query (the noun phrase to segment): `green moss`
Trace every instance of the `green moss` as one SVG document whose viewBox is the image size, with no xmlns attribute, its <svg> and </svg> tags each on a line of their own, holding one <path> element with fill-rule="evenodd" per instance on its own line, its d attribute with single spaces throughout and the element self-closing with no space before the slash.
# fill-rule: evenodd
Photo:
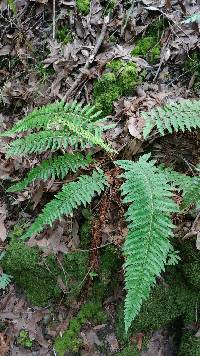
<svg viewBox="0 0 200 356">
<path fill-rule="evenodd" d="M 32 340 L 29 336 L 29 332 L 25 330 L 21 330 L 18 337 L 17 338 L 17 344 L 22 346 L 26 348 L 31 348 L 33 345 L 33 338 Z"/>
<path fill-rule="evenodd" d="M 41 251 L 36 247 L 29 248 L 24 242 L 19 239 L 16 235 L 21 234 L 23 230 L 19 227 L 15 232 L 11 239 L 1 263 L 4 271 L 13 276 L 13 280 L 24 292 L 27 298 L 33 305 L 44 306 L 48 304 L 61 296 L 61 291 L 57 284 L 58 276 L 61 277 L 66 286 L 68 292 L 67 295 L 66 302 L 70 303 L 72 299 L 78 296 L 82 288 L 84 279 L 88 271 L 88 264 L 89 252 L 78 252 L 66 254 L 64 255 L 61 264 L 58 264 L 55 256 L 51 255 L 45 258 L 41 258 Z"/>
<path fill-rule="evenodd" d="M 179 246 L 181 258 L 181 262 L 180 267 L 183 274 L 187 282 L 190 285 L 194 288 L 200 290 L 200 252 L 196 247 L 196 243 L 195 239 L 191 239 L 185 241 Z"/>
<path fill-rule="evenodd" d="M 131 333 L 144 332 L 151 332 L 159 329 L 169 324 L 179 317 L 182 317 L 186 323 L 190 323 L 195 322 L 196 310 L 198 303 L 198 293 L 189 288 L 183 281 L 181 274 L 177 272 L 174 268 L 171 268 L 172 271 L 169 276 L 166 276 L 166 285 L 160 285 L 155 287 L 152 291 L 149 298 L 143 304 L 140 312 L 138 316 L 134 321 L 131 328 Z M 124 330 L 124 317 L 123 304 L 118 307 L 116 321 L 116 335 L 123 345 L 127 342 L 127 337 Z"/>
<path fill-rule="evenodd" d="M 76 0 L 76 4 L 78 11 L 84 15 L 87 15 L 89 13 L 90 9 L 90 0 Z"/>
<path fill-rule="evenodd" d="M 72 42 L 73 38 L 71 31 L 66 27 L 65 26 L 61 26 L 60 28 L 59 26 L 56 32 L 56 38 L 58 41 L 64 43 L 62 44 L 67 44 Z"/>
<path fill-rule="evenodd" d="M 80 230 L 80 247 L 83 249 L 88 249 L 90 245 L 91 237 L 91 230 L 92 226 L 93 216 L 90 210 L 85 208 L 86 209 L 82 209 L 82 214 L 84 219 L 81 225 Z"/>
<path fill-rule="evenodd" d="M 180 347 L 178 352 L 178 356 L 199 356 L 200 354 L 200 338 L 193 336 L 191 332 L 185 332 L 182 337 Z"/>
<path fill-rule="evenodd" d="M 116 356 L 139 356 L 140 354 L 140 353 L 137 348 L 136 346 L 127 346 L 122 349 L 124 350 L 121 350 L 118 354 L 117 352 Z"/>
<path fill-rule="evenodd" d="M 88 321 L 92 322 L 94 324 L 104 323 L 108 319 L 104 311 L 103 311 L 101 303 L 98 301 L 96 302 L 89 302 L 83 305 L 80 310 L 76 317 L 71 320 L 69 324 L 68 328 L 63 334 L 63 335 L 56 338 L 54 346 L 56 352 L 58 356 L 64 356 L 66 352 L 77 352 L 82 345 L 82 341 L 79 337 L 79 333 L 83 325 Z"/>
<path fill-rule="evenodd" d="M 160 59 L 161 48 L 160 41 L 162 34 L 168 23 L 165 19 L 164 19 L 160 17 L 159 18 L 153 21 L 153 22 L 148 28 L 146 32 L 146 36 L 136 41 L 136 45 L 134 49 L 131 51 L 131 55 L 134 56 L 138 56 L 143 58 L 147 60 L 149 63 L 154 64 Z"/>
<path fill-rule="evenodd" d="M 107 64 L 106 69 L 110 71 L 104 74 L 94 85 L 93 93 L 94 103 L 97 109 L 102 111 L 104 115 L 108 115 L 112 113 L 113 107 L 113 102 L 117 100 L 120 96 L 132 93 L 139 81 L 138 71 L 135 63 L 131 62 L 127 63 L 122 60 L 113 60 L 111 63 Z"/>
<path fill-rule="evenodd" d="M 101 282 L 106 287 L 109 283 L 113 282 L 113 277 L 115 276 L 115 272 L 120 269 L 121 262 L 120 259 L 118 249 L 114 246 L 113 245 L 106 247 L 103 252 L 102 250 L 100 261 L 100 265 L 99 276 Z M 116 276 L 114 279 L 116 280 Z"/>
<path fill-rule="evenodd" d="M 104 298 L 108 285 L 111 281 L 111 279 L 114 275 L 114 273 L 118 267 L 119 261 L 117 250 L 114 246 L 107 246 L 101 254 L 101 263 L 100 268 L 98 272 L 98 277 L 94 283 L 90 291 L 88 297 L 88 301 L 81 308 L 79 312 L 76 317 L 72 319 L 67 330 L 66 330 L 62 336 L 60 336 L 56 339 L 54 347 L 58 355 L 59 356 L 63 356 L 66 351 L 71 352 L 78 351 L 82 344 L 82 340 L 79 338 L 79 333 L 82 327 L 88 321 L 96 325 L 106 322 L 107 316 L 102 306 L 102 302 Z M 91 215 L 86 211 L 83 215 L 91 218 Z"/>
<path fill-rule="evenodd" d="M 54 70 L 53 66 L 51 66 L 45 67 L 43 63 L 42 62 L 38 62 L 36 66 L 36 69 L 38 73 L 42 80 L 46 80 L 47 78 L 55 73 Z"/>
<path fill-rule="evenodd" d="M 185 62 L 184 69 L 184 70 L 189 72 L 190 75 L 193 75 L 195 72 L 196 78 L 195 76 L 195 81 L 193 86 L 193 90 L 196 92 L 200 90 L 200 52 L 196 50 L 189 55 Z"/>
<path fill-rule="evenodd" d="M 145 58 L 149 62 L 152 64 L 156 63 L 160 57 L 161 47 L 156 38 L 152 36 L 147 36 L 149 37 L 145 37 L 137 41 L 136 44 L 135 48 L 131 51 L 131 55 L 133 56 L 137 56 Z"/>
</svg>

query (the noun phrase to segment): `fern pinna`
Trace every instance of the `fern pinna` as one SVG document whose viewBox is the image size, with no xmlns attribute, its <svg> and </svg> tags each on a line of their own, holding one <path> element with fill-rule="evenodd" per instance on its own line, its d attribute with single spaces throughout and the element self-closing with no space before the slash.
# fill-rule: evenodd
<svg viewBox="0 0 200 356">
<path fill-rule="evenodd" d="M 61 191 L 55 196 L 53 200 L 48 203 L 44 208 L 42 212 L 36 219 L 34 222 L 21 238 L 25 239 L 33 235 L 41 232 L 46 224 L 52 225 L 55 220 L 60 218 L 64 215 L 68 215 L 72 214 L 75 209 L 82 204 L 83 204 L 85 207 L 86 203 L 90 203 L 95 193 L 100 194 L 108 183 L 103 171 L 99 169 L 99 170 L 93 172 L 92 176 L 83 175 L 79 177 L 78 181 L 71 182 L 63 186 Z"/>
<path fill-rule="evenodd" d="M 103 124 L 99 117 L 101 112 L 95 112 L 95 107 L 88 105 L 82 108 L 81 105 L 75 102 L 66 104 L 62 101 L 50 104 L 42 108 L 33 110 L 31 114 L 27 115 L 24 119 L 16 123 L 12 129 L 2 134 L 4 136 L 11 136 L 18 133 L 30 130 L 36 130 L 31 134 L 27 135 L 23 138 L 15 139 L 9 146 L 7 150 L 7 156 L 20 155 L 25 155 L 35 153 L 41 153 L 48 150 L 55 151 L 61 149 L 65 149 L 69 147 L 76 149 L 80 147 L 83 149 L 89 146 L 99 146 L 109 153 L 113 153 L 115 152 L 110 145 L 105 142 L 102 138 L 102 132 L 109 127 Z"/>
<path fill-rule="evenodd" d="M 166 130 L 168 133 L 172 133 L 175 129 L 175 131 L 183 131 L 183 132 L 187 130 L 191 131 L 192 128 L 200 128 L 200 100 L 183 100 L 179 103 L 172 103 L 168 104 L 161 108 L 157 107 L 148 112 L 142 112 L 141 115 L 144 119 L 145 123 L 143 130 L 143 135 L 145 139 L 147 138 L 154 127 L 156 127 L 160 135 L 164 135 Z"/>
<path fill-rule="evenodd" d="M 72 154 L 67 153 L 62 155 L 52 157 L 46 160 L 43 160 L 40 165 L 32 168 L 24 179 L 8 188 L 6 192 L 15 192 L 23 190 L 29 184 L 35 181 L 40 179 L 46 182 L 49 178 L 54 179 L 58 178 L 62 179 L 70 172 L 76 172 L 78 169 L 86 167 L 93 161 L 90 155 L 87 156 L 85 160 L 84 156 L 80 153 L 76 153 Z"/>
<path fill-rule="evenodd" d="M 143 301 L 148 298 L 151 287 L 164 268 L 168 254 L 170 250 L 170 243 L 168 238 L 172 233 L 173 225 L 170 217 L 171 213 L 178 210 L 176 205 L 172 199 L 172 193 L 166 179 L 165 175 L 156 168 L 154 161 L 149 161 L 149 155 L 144 155 L 136 163 L 128 161 L 118 161 L 115 163 L 126 171 L 120 176 L 126 180 L 122 186 L 122 194 L 124 197 L 124 203 L 130 204 L 126 215 L 129 231 L 124 244 L 124 251 L 125 261 L 124 265 L 125 275 L 125 284 L 127 292 L 125 303 L 125 326 L 127 332 L 133 320 L 139 312 Z"/>
</svg>

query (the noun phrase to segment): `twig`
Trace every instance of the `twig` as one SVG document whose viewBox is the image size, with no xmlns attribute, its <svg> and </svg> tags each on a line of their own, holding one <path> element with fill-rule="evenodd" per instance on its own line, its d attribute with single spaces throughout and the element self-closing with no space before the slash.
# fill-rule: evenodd
<svg viewBox="0 0 200 356">
<path fill-rule="evenodd" d="M 133 0 L 130 8 L 127 15 L 124 25 L 121 30 L 121 37 L 122 37 L 127 26 L 127 24 L 131 15 L 132 15 L 134 8 L 135 2 L 137 1 Z"/>
<path fill-rule="evenodd" d="M 195 227 L 200 217 L 200 212 L 199 212 L 196 217 L 192 225 L 191 230 L 181 239 L 184 240 L 194 236 L 198 234 L 198 230 L 197 232 Z"/>
<path fill-rule="evenodd" d="M 85 73 L 89 68 L 95 57 L 103 41 L 106 33 L 107 26 L 109 22 L 109 17 L 107 16 L 103 18 L 105 19 L 104 20 L 101 32 L 98 38 L 95 46 L 91 54 L 83 67 L 80 72 L 77 78 L 74 83 L 71 87 L 66 93 L 62 99 L 65 101 L 76 88 L 80 83 Z"/>
<path fill-rule="evenodd" d="M 56 20 L 56 0 L 53 0 L 53 40 L 55 40 L 55 34 Z"/>
</svg>

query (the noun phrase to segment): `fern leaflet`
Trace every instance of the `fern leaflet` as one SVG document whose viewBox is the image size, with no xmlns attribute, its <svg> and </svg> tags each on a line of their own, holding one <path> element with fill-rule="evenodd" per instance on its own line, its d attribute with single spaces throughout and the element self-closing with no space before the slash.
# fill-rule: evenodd
<svg viewBox="0 0 200 356">
<path fill-rule="evenodd" d="M 104 120 L 99 120 L 100 112 L 95 112 L 95 107 L 88 105 L 82 108 L 81 105 L 75 102 L 70 104 L 65 104 L 61 101 L 35 110 L 20 121 L 15 124 L 12 129 L 3 133 L 2 136 L 11 136 L 18 133 L 30 130 L 34 130 L 38 131 L 19 139 L 17 139 L 10 144 L 8 148 L 8 155 L 24 155 L 34 153 L 41 153 L 47 150 L 55 151 L 61 148 L 66 149 L 69 145 L 73 148 L 77 149 L 80 144 L 82 150 L 89 145 L 92 146 L 98 145 L 106 151 L 113 154 L 115 151 L 112 147 L 103 140 L 101 136 L 103 132 L 112 126 L 103 124 Z"/>
<path fill-rule="evenodd" d="M 7 273 L 2 273 L 0 277 L 0 289 L 4 289 L 3 290 L 11 283 L 12 276 L 5 274 Z"/>
<path fill-rule="evenodd" d="M 129 231 L 124 244 L 124 251 L 125 261 L 124 265 L 125 275 L 125 285 L 127 292 L 125 303 L 125 325 L 126 331 L 130 328 L 131 323 L 139 312 L 143 301 L 148 298 L 151 286 L 154 284 L 156 276 L 159 276 L 164 267 L 169 252 L 171 247 L 168 236 L 172 234 L 173 225 L 170 216 L 172 212 L 177 211 L 177 207 L 172 198 L 172 193 L 166 179 L 164 174 L 159 172 L 155 165 L 155 161 L 148 161 L 150 155 L 144 155 L 135 163 L 128 161 L 118 161 L 115 163 L 126 171 L 122 176 L 125 180 L 122 186 L 122 194 L 124 197 L 124 203 L 130 203 L 126 216 L 128 223 Z"/>
<path fill-rule="evenodd" d="M 200 12 L 196 13 L 188 17 L 187 18 L 184 22 L 185 23 L 194 23 L 192 22 L 200 23 Z"/>
<path fill-rule="evenodd" d="M 171 103 L 163 107 L 164 108 L 157 107 L 153 109 L 149 112 L 142 112 L 141 114 L 145 121 L 145 125 L 143 129 L 143 134 L 144 138 L 147 138 L 154 127 L 156 127 L 161 136 L 165 135 L 165 131 L 172 133 L 174 129 L 176 132 L 180 130 L 184 132 L 187 130 L 191 131 L 192 128 L 200 128 L 200 100 L 184 100 L 179 103 Z"/>
<path fill-rule="evenodd" d="M 6 192 L 16 192 L 24 189 L 28 185 L 36 180 L 40 179 L 44 181 L 48 180 L 49 178 L 53 179 L 58 178 L 63 179 L 67 175 L 69 171 L 76 172 L 79 168 L 83 168 L 89 165 L 92 161 L 91 156 L 88 155 L 86 159 L 84 158 L 82 154 L 79 153 L 69 154 L 68 153 L 63 155 L 54 157 L 43 161 L 40 165 L 33 168 L 29 171 L 27 175 L 24 179 L 8 188 Z"/>
<path fill-rule="evenodd" d="M 21 238 L 25 239 L 33 235 L 41 232 L 46 224 L 52 225 L 55 220 L 60 218 L 64 215 L 68 215 L 72 214 L 74 209 L 83 204 L 85 207 L 86 203 L 90 203 L 95 193 L 100 194 L 108 183 L 103 171 L 99 169 L 99 170 L 93 172 L 92 176 L 88 176 L 84 175 L 79 177 L 78 181 L 68 183 L 63 186 L 61 191 L 56 195 L 54 199 L 47 204 L 43 209 L 42 213 L 38 216 L 34 222 Z"/>
<path fill-rule="evenodd" d="M 167 180 L 171 185 L 172 189 L 178 190 L 178 191 L 182 190 L 182 197 L 183 199 L 180 207 L 183 211 L 192 205 L 199 205 L 200 203 L 200 175 L 194 176 L 193 177 L 171 170 L 168 168 L 163 168 L 165 169 L 159 167 L 163 172 L 164 173 Z M 198 165 L 195 171 L 199 171 Z"/>
</svg>

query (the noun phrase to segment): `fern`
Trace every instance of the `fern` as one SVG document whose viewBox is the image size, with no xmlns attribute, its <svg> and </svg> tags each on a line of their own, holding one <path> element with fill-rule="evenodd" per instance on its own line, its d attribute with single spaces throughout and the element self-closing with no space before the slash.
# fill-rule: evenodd
<svg viewBox="0 0 200 356">
<path fill-rule="evenodd" d="M 200 23 L 200 12 L 198 13 L 196 13 L 186 18 L 188 19 L 184 20 L 184 23 L 194 23 L 192 22 Z"/>
<path fill-rule="evenodd" d="M 0 289 L 4 289 L 3 290 L 10 284 L 12 278 L 11 276 L 6 274 L 7 273 L 2 273 L 0 277 Z"/>
<path fill-rule="evenodd" d="M 66 149 L 69 145 L 73 148 L 77 149 L 79 144 L 82 149 L 83 149 L 89 145 L 94 146 L 98 145 L 106 151 L 113 154 L 115 152 L 110 145 L 103 140 L 101 136 L 104 130 L 110 128 L 111 126 L 102 125 L 104 120 L 99 120 L 100 112 L 95 112 L 95 107 L 88 105 L 82 108 L 81 105 L 75 102 L 71 104 L 65 104 L 61 101 L 35 110 L 20 121 L 16 123 L 12 129 L 3 133 L 2 136 L 10 136 L 30 130 L 36 130 L 38 131 L 24 137 L 13 141 L 8 148 L 7 152 L 8 156 L 17 155 L 24 155 L 34 153 L 41 153 L 49 150 L 54 151 L 61 148 Z"/>
<path fill-rule="evenodd" d="M 145 125 L 143 129 L 143 134 L 144 138 L 147 138 L 153 128 L 156 127 L 161 136 L 165 135 L 165 131 L 171 133 L 175 130 L 176 131 L 183 131 L 183 132 L 187 130 L 191 131 L 192 128 L 200 128 L 200 100 L 184 100 L 179 103 L 171 103 L 163 107 L 164 108 L 157 107 L 153 109 L 149 112 L 142 112 L 141 114 L 145 121 Z"/>
<path fill-rule="evenodd" d="M 24 179 L 7 189 L 7 192 L 16 192 L 22 190 L 27 187 L 30 183 L 40 179 L 46 182 L 50 178 L 54 179 L 56 178 L 63 179 L 67 175 L 69 171 L 76 172 L 79 168 L 83 168 L 89 165 L 92 161 L 91 156 L 88 155 L 86 159 L 84 158 L 82 154 L 78 153 L 72 154 L 66 154 L 59 156 L 53 157 L 49 159 L 43 161 L 39 166 L 32 168 Z"/>
<path fill-rule="evenodd" d="M 60 218 L 64 215 L 68 215 L 72 214 L 74 209 L 83 204 L 85 207 L 86 203 L 90 203 L 95 193 L 100 194 L 108 183 L 104 174 L 102 170 L 98 170 L 93 172 L 92 176 L 88 176 L 84 175 L 79 177 L 78 181 L 69 183 L 63 186 L 62 190 L 56 195 L 54 199 L 47 204 L 43 209 L 42 213 L 37 217 L 35 221 L 25 233 L 22 237 L 23 240 L 33 235 L 41 232 L 46 224 L 52 225 L 55 220 Z"/>
<path fill-rule="evenodd" d="M 181 209 L 184 210 L 188 208 L 192 205 L 199 205 L 200 203 L 200 184 L 199 165 L 198 167 L 197 165 L 196 170 L 198 173 L 198 175 L 193 177 L 188 176 L 184 174 L 171 170 L 168 168 L 163 168 L 158 167 L 163 171 L 167 180 L 171 185 L 172 189 L 175 189 L 179 191 L 182 191 L 182 196 L 183 200 L 180 206 Z"/>
<path fill-rule="evenodd" d="M 124 246 L 124 250 L 125 262 L 124 266 L 125 272 L 125 284 L 127 292 L 125 303 L 125 325 L 126 331 L 130 328 L 131 323 L 139 312 L 143 301 L 148 298 L 151 286 L 155 283 L 156 276 L 159 276 L 165 265 L 171 246 L 167 236 L 172 234 L 173 225 L 170 216 L 172 212 L 177 211 L 177 207 L 172 198 L 172 193 L 166 179 L 164 174 L 159 172 L 155 165 L 155 161 L 148 161 L 150 155 L 143 155 L 136 164 L 129 161 L 118 161 L 115 163 L 126 171 L 122 176 L 125 180 L 122 186 L 122 194 L 124 197 L 124 203 L 130 204 L 126 215 L 128 223 L 129 231 Z"/>
</svg>

